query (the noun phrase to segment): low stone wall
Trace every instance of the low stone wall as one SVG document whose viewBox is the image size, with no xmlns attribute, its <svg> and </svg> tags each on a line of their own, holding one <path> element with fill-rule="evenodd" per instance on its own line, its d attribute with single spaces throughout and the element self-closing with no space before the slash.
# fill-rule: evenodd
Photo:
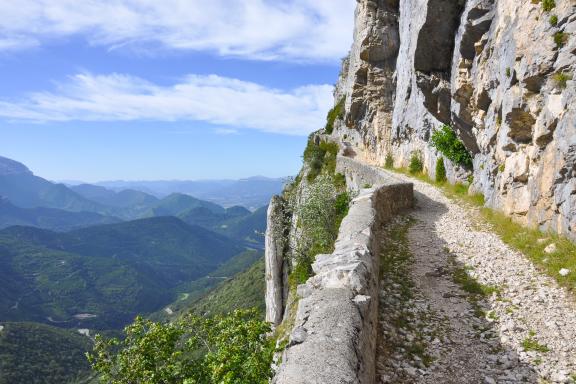
<svg viewBox="0 0 576 384">
<path fill-rule="evenodd" d="M 375 355 L 378 311 L 379 233 L 385 222 L 399 211 L 413 206 L 413 185 L 399 180 L 381 170 L 341 156 L 337 162 L 337 171 L 345 174 L 351 188 L 360 190 L 359 195 L 352 202 L 349 213 L 342 223 L 333 254 L 317 255 L 313 268 L 315 275 L 298 288 L 299 301 L 294 328 L 291 332 L 288 346 L 283 353 L 281 362 L 273 384 L 304 384 L 375 383 Z M 371 184 L 372 188 L 360 189 L 364 184 Z"/>
</svg>

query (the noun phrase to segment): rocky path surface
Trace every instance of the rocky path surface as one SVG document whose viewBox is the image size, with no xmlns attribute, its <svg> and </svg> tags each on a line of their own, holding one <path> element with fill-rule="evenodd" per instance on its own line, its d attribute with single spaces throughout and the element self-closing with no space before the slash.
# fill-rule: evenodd
<svg viewBox="0 0 576 384">
<path fill-rule="evenodd" d="M 377 367 L 380 383 L 576 383 L 576 305 L 573 297 L 562 289 L 549 277 L 539 272 L 525 256 L 509 248 L 495 235 L 475 224 L 473 209 L 451 201 L 433 186 L 418 181 L 414 181 L 417 203 L 413 211 L 389 224 L 383 239 L 380 330 Z"/>
</svg>

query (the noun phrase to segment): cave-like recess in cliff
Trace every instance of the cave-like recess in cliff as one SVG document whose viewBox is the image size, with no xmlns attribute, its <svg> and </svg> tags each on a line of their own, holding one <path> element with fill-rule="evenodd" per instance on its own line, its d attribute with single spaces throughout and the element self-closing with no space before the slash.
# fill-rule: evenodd
<svg viewBox="0 0 576 384">
<path fill-rule="evenodd" d="M 428 0 L 427 13 L 425 22 L 419 33 L 414 61 L 415 70 L 428 74 L 433 73 L 446 75 L 446 79 L 450 74 L 456 33 L 460 23 L 460 18 L 464 8 L 464 0 Z"/>
</svg>

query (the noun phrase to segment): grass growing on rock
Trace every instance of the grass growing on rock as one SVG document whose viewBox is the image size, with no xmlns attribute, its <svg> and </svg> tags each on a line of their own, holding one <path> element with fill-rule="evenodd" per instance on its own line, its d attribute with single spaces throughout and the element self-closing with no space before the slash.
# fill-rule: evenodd
<svg viewBox="0 0 576 384">
<path fill-rule="evenodd" d="M 521 344 L 525 352 L 533 351 L 542 353 L 546 353 L 549 352 L 549 348 L 545 345 L 541 344 L 534 338 L 536 334 L 535 333 L 534 331 L 530 331 L 528 337 L 523 340 Z"/>
<path fill-rule="evenodd" d="M 412 174 L 405 169 L 395 169 L 393 171 L 406 175 L 435 186 L 442 190 L 446 196 L 453 200 L 466 203 L 479 209 L 479 217 L 484 223 L 489 225 L 493 232 L 499 236 L 505 244 L 522 253 L 544 272 L 553 278 L 562 286 L 575 293 L 576 289 L 576 244 L 565 237 L 553 233 L 543 232 L 536 228 L 530 228 L 516 222 L 501 212 L 484 206 L 485 202 L 484 196 L 480 194 L 470 194 L 468 185 L 462 184 L 438 183 L 432 180 L 424 173 Z M 555 252 L 546 252 L 545 249 L 551 244 L 555 245 Z M 570 271 L 564 276 L 559 273 L 562 269 Z"/>
</svg>

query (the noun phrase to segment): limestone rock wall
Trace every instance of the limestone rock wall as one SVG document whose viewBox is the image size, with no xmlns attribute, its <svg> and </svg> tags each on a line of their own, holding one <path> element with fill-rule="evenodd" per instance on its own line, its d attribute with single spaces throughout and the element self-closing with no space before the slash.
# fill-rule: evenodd
<svg viewBox="0 0 576 384">
<path fill-rule="evenodd" d="M 396 166 L 406 166 L 412 153 L 420 152 L 428 173 L 433 176 L 438 153 L 428 145 L 432 132 L 445 124 L 452 126 L 474 157 L 474 170 L 467 170 L 445 161 L 449 179 L 454 182 L 473 176 L 473 191 L 482 193 L 490 207 L 502 210 L 524 224 L 534 225 L 576 238 L 576 93 L 574 77 L 576 68 L 576 0 L 556 0 L 554 8 L 547 13 L 540 2 L 509 0 L 358 0 L 354 41 L 349 57 L 345 60 L 335 93 L 336 101 L 345 98 L 346 113 L 344 121 L 337 122 L 333 137 L 343 145 L 350 156 L 368 163 L 383 165 L 387 155 L 392 155 Z M 565 74 L 565 83 L 558 82 L 558 74 Z M 549 18 L 557 16 L 556 26 Z"/>
</svg>

